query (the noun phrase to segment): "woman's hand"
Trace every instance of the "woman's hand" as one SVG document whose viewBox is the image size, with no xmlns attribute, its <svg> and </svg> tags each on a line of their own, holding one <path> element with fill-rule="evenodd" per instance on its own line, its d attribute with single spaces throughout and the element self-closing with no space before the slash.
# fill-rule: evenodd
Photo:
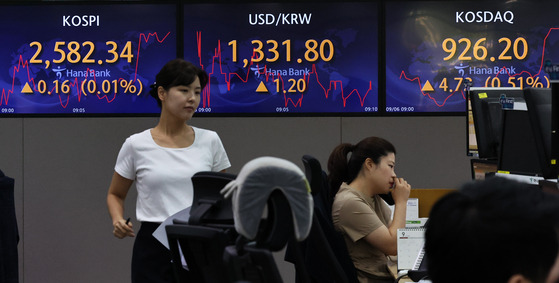
<svg viewBox="0 0 559 283">
<path fill-rule="evenodd" d="M 121 239 L 128 236 L 129 237 L 133 237 L 135 236 L 133 228 L 133 224 L 129 221 L 124 220 L 126 219 L 122 219 L 113 223 L 114 228 L 113 231 L 114 236 L 120 239 Z"/>
<path fill-rule="evenodd" d="M 411 185 L 406 182 L 403 178 L 400 178 L 394 177 L 394 187 L 392 191 L 392 196 L 396 204 L 397 203 L 402 203 L 407 206 L 407 201 L 409 197 L 411 189 Z"/>
</svg>

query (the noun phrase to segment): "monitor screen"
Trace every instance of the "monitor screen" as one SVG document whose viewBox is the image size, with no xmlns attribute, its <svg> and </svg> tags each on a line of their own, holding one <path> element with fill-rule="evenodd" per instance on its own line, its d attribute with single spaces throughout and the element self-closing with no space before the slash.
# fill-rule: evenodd
<svg viewBox="0 0 559 283">
<path fill-rule="evenodd" d="M 553 154 L 553 145 L 558 146 L 552 140 L 553 127 L 552 108 L 553 95 L 556 95 L 552 89 L 555 88 L 559 87 L 559 83 L 554 82 L 551 89 L 548 88 L 529 88 L 525 89 L 525 97 L 529 113 L 529 116 L 538 150 L 540 165 L 543 171 L 543 177 L 547 179 L 557 179 L 559 173 L 559 169 L 556 162 L 557 156 Z"/>
<path fill-rule="evenodd" d="M 498 155 L 500 141 L 501 137 L 502 113 L 503 104 L 510 103 L 504 106 L 514 109 L 525 109 L 524 95 L 522 89 L 518 88 L 483 88 L 472 87 L 469 91 L 469 104 L 471 107 L 469 115 L 467 115 L 468 121 L 468 150 L 471 155 L 476 155 L 480 158 L 491 158 L 496 159 Z M 505 100 L 501 100 L 504 96 Z"/>
<path fill-rule="evenodd" d="M 498 161 L 498 171 L 514 174 L 525 175 L 541 176 L 542 172 L 538 156 L 536 143 L 527 110 L 503 110 L 503 114 L 502 131 Z"/>
<path fill-rule="evenodd" d="M 63 4 L 59 2 L 21 5 L 1 5 L 2 12 L 0 36 L 4 39 L 0 47 L 0 116 L 34 115 L 59 115 L 64 116 L 156 114 L 160 111 L 154 99 L 150 97 L 147 90 L 158 72 L 165 63 L 177 56 L 176 30 L 176 4 L 88 4 Z"/>
<path fill-rule="evenodd" d="M 1 4 L 2 16 L 0 34 L 4 40 L 0 48 L 0 116 L 36 115 L 79 116 L 95 115 L 108 116 L 158 115 L 159 109 L 146 91 L 162 65 L 175 57 L 184 57 L 210 73 L 210 83 L 203 93 L 197 116 L 348 116 L 436 114 L 463 115 L 467 106 L 468 87 L 549 87 L 552 78 L 543 71 L 548 68 L 558 68 L 549 60 L 559 57 L 559 32 L 555 18 L 559 3 L 547 1 L 545 5 L 536 5 L 530 0 L 505 1 L 390 1 L 264 2 L 230 3 L 223 1 L 188 3 L 184 1 L 115 1 L 109 4 L 87 1 L 34 1 L 24 5 L 13 1 Z"/>
<path fill-rule="evenodd" d="M 294 114 L 364 114 L 378 112 L 378 4 L 374 2 L 338 2 L 316 3 L 301 3 L 201 4 L 184 4 L 184 54 L 186 59 L 195 63 L 209 73 L 210 81 L 203 93 L 197 115 L 267 115 L 282 116 Z"/>
</svg>

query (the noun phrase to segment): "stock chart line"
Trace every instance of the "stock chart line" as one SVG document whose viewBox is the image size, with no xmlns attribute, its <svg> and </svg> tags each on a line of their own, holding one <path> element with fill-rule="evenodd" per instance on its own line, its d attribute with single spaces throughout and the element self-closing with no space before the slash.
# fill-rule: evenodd
<svg viewBox="0 0 559 283">
<path fill-rule="evenodd" d="M 31 78 L 29 72 L 29 66 L 28 68 L 29 63 L 23 59 L 21 55 L 16 66 L 14 66 L 13 71 L 12 82 L 11 87 L 12 88 L 7 91 L 3 87 L 0 99 L 0 105 L 2 105 L 3 100 L 5 105 L 7 105 L 9 100 L 10 95 L 14 92 L 14 88 L 16 75 L 14 74 L 19 73 L 20 67 L 26 68 L 27 70 L 28 81 L 33 81 L 33 85 L 35 80 Z"/>
<path fill-rule="evenodd" d="M 169 36 L 170 32 L 167 32 L 164 37 L 160 39 L 157 32 L 152 32 L 154 33 L 148 33 L 147 36 L 143 33 L 140 33 L 138 41 L 138 45 L 136 57 L 136 63 L 134 77 L 134 81 L 136 81 L 137 77 L 137 73 L 139 62 L 141 45 L 142 43 L 142 38 L 144 38 L 144 42 L 148 44 L 150 37 L 154 36 L 157 42 L 162 43 L 163 43 L 168 36 Z"/>
</svg>

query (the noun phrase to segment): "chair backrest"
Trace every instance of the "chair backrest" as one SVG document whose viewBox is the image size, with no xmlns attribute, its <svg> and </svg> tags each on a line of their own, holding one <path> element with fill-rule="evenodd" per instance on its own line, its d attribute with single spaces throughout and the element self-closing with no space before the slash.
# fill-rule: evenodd
<svg viewBox="0 0 559 283">
<path fill-rule="evenodd" d="M 281 191 L 277 190 L 270 195 L 267 204 L 267 217 L 262 220 L 254 241 L 249 240 L 243 236 L 239 236 L 235 245 L 227 246 L 224 254 L 224 258 L 228 271 L 230 282 L 273 283 L 281 283 L 283 282 L 275 261 L 273 253 L 283 249 L 288 241 L 293 238 L 293 223 L 289 203 Z"/>
<path fill-rule="evenodd" d="M 194 190 L 193 201 L 190 212 L 190 217 L 188 221 L 191 225 L 206 225 L 215 226 L 224 225 L 228 227 L 233 227 L 234 222 L 233 218 L 232 205 L 231 199 L 225 199 L 220 192 L 230 181 L 235 180 L 236 175 L 223 172 L 202 171 L 194 174 L 191 178 Z"/>
<path fill-rule="evenodd" d="M 170 249 L 174 267 L 176 281 L 181 283 L 186 282 L 195 282 L 218 283 L 227 282 L 227 274 L 222 271 L 226 269 L 223 260 L 223 253 L 226 246 L 234 242 L 237 235 L 223 229 L 217 228 L 183 224 L 174 224 L 166 226 L 166 230 Z M 185 263 L 182 263 L 183 256 Z"/>
<path fill-rule="evenodd" d="M 234 243 L 238 235 L 234 228 L 232 205 L 231 199 L 225 199 L 220 192 L 228 183 L 235 179 L 236 175 L 220 172 L 198 172 L 192 176 L 194 191 L 193 203 L 190 209 L 190 216 L 187 221 L 180 219 L 173 219 L 173 224 L 165 227 L 173 262 L 176 282 L 180 283 L 187 282 L 205 282 L 209 283 L 218 282 L 226 282 L 228 275 L 222 271 L 226 269 L 223 260 L 223 253 L 226 246 Z"/>
<path fill-rule="evenodd" d="M 334 191 L 330 188 L 326 173 L 323 169 L 319 161 L 314 157 L 310 155 L 303 155 L 302 160 L 303 165 L 305 170 L 305 174 L 310 184 L 311 188 L 311 192 L 313 196 L 315 209 L 318 208 L 320 209 L 322 214 L 331 218 L 332 210 L 332 206 L 335 195 Z"/>
<path fill-rule="evenodd" d="M 237 244 L 226 247 L 224 258 L 229 269 L 230 282 L 242 281 L 257 282 L 282 282 L 272 252 L 282 250 L 290 240 L 302 241 L 306 238 L 311 228 L 312 216 L 312 199 L 309 186 L 304 174 L 295 164 L 279 158 L 269 157 L 260 157 L 245 164 L 239 173 L 236 180 L 232 182 L 223 190 L 227 196 L 233 195 L 233 211 L 235 219 L 235 228 L 240 235 Z"/>
<path fill-rule="evenodd" d="M 319 161 L 311 155 L 303 155 L 302 160 L 305 169 L 305 173 L 311 185 L 311 189 L 314 202 L 314 214 L 312 227 L 309 236 L 302 242 L 298 245 L 289 245 L 286 251 L 286 260 L 293 263 L 297 248 L 303 254 L 306 270 L 312 282 L 358 282 L 357 277 L 356 270 L 351 259 L 342 235 L 334 228 L 332 220 L 332 205 L 334 196 L 331 192 L 326 174 L 322 169 Z M 304 282 L 302 278 L 297 274 L 297 282 Z"/>
</svg>

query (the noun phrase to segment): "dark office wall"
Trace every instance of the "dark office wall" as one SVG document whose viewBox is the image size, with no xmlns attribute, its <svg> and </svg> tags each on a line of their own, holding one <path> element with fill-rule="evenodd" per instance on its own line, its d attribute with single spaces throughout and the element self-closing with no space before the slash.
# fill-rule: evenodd
<svg viewBox="0 0 559 283">
<path fill-rule="evenodd" d="M 129 282 L 129 268 L 133 239 L 118 240 L 111 235 L 112 225 L 106 207 L 105 199 L 117 153 L 124 139 L 131 134 L 153 126 L 157 123 L 157 118 L 1 118 L 0 123 L 1 140 L 0 153 L 0 169 L 15 180 L 16 211 L 21 237 L 20 250 L 20 282 L 27 283 L 40 282 L 45 283 L 76 282 L 84 283 L 115 282 Z M 237 118 L 193 118 L 191 125 L 216 130 L 220 134 L 233 165 L 229 172 L 237 173 L 246 162 L 256 157 L 267 155 L 285 158 L 301 166 L 300 157 L 304 154 L 316 155 L 325 166 L 330 150 L 340 142 L 355 142 L 366 136 L 374 135 L 383 136 L 394 143 L 398 150 L 396 170 L 398 175 L 404 177 L 416 188 L 454 188 L 470 178 L 469 160 L 466 154 L 465 117 L 363 117 Z M 126 214 L 134 217 L 136 189 L 131 188 L 126 204 Z M 287 282 L 293 282 L 293 268 L 288 263 L 280 263 L 281 271 Z"/>
</svg>

